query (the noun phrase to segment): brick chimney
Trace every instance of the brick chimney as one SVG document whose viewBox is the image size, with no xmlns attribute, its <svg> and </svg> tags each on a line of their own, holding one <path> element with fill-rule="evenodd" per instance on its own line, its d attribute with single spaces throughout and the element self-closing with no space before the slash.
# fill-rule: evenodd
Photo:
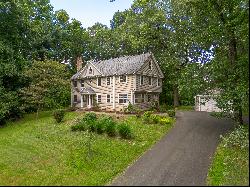
<svg viewBox="0 0 250 187">
<path fill-rule="evenodd" d="M 78 56 L 76 60 L 76 64 L 77 72 L 82 68 L 83 60 L 82 61 L 82 56 Z"/>
</svg>

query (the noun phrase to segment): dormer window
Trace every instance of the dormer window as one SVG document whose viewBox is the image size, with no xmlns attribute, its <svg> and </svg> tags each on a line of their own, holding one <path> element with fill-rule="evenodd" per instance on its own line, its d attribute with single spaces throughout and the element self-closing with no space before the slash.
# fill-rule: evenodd
<svg viewBox="0 0 250 187">
<path fill-rule="evenodd" d="M 152 68 L 152 64 L 150 60 L 149 62 L 149 68 L 151 71 Z"/>
<path fill-rule="evenodd" d="M 89 69 L 89 74 L 93 74 L 93 71 L 91 67 Z"/>
</svg>

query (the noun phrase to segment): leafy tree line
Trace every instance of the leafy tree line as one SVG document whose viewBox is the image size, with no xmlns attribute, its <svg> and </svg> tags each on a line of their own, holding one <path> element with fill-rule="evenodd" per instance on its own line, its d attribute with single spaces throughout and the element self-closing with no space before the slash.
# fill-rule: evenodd
<svg viewBox="0 0 250 187">
<path fill-rule="evenodd" d="M 77 57 L 82 56 L 85 61 L 92 59 L 107 59 L 127 55 L 133 55 L 152 51 L 164 72 L 163 92 L 161 96 L 161 103 L 177 106 L 181 104 L 188 105 L 194 105 L 194 96 L 210 89 L 219 88 L 223 90 L 218 100 L 220 105 L 227 110 L 234 109 L 237 113 L 238 120 L 241 124 L 242 109 L 248 105 L 249 88 L 248 83 L 248 2 L 244 0 L 223 1 L 217 0 L 206 0 L 202 1 L 188 0 L 183 1 L 179 0 L 135 0 L 130 8 L 124 11 L 119 11 L 115 13 L 109 27 L 98 22 L 89 28 L 83 28 L 80 22 L 75 19 L 71 19 L 65 10 L 54 11 L 48 0 L 35 1 L 31 0 L 1 0 L 0 5 L 0 72 L 0 122 L 13 117 L 17 117 L 24 111 L 35 111 L 39 109 L 57 107 L 56 103 L 62 106 L 68 106 L 70 99 L 70 87 L 68 78 L 76 71 L 75 62 Z M 55 69 L 53 77 L 55 87 L 50 84 L 51 69 Z M 57 63 L 62 61 L 67 62 L 68 65 Z M 42 75 L 38 72 L 42 70 L 46 72 Z M 62 79 L 62 84 L 56 83 Z M 38 99 L 42 95 L 47 97 Z M 233 105 L 228 104 L 229 100 Z"/>
</svg>

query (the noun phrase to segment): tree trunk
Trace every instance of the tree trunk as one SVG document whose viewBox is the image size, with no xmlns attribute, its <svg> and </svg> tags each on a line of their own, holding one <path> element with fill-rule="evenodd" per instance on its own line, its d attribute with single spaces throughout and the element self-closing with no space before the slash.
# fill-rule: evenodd
<svg viewBox="0 0 250 187">
<path fill-rule="evenodd" d="M 178 107 L 180 105 L 179 100 L 179 96 L 178 87 L 176 84 L 173 88 L 173 92 L 174 102 L 174 107 Z"/>
</svg>

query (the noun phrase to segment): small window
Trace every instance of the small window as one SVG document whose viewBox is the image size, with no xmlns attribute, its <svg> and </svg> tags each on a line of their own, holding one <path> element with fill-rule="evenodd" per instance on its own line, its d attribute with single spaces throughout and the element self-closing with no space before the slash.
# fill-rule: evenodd
<svg viewBox="0 0 250 187">
<path fill-rule="evenodd" d="M 135 94 L 135 103 L 143 103 L 144 101 L 144 94 Z"/>
<path fill-rule="evenodd" d="M 93 71 L 91 67 L 89 69 L 89 74 L 93 74 Z"/>
<path fill-rule="evenodd" d="M 77 87 L 77 81 L 73 81 L 74 88 L 75 87 Z"/>
<path fill-rule="evenodd" d="M 148 95 L 148 102 L 152 101 L 151 100 L 151 95 Z"/>
<path fill-rule="evenodd" d="M 149 62 L 149 68 L 151 71 L 152 68 L 152 64 L 150 60 Z"/>
<path fill-rule="evenodd" d="M 120 82 L 126 82 L 127 81 L 127 77 L 125 75 L 121 75 L 123 76 L 120 76 Z"/>
<path fill-rule="evenodd" d="M 107 77 L 107 85 L 110 85 L 110 77 Z"/>
<path fill-rule="evenodd" d="M 92 83 L 92 79 L 90 79 L 89 81 L 90 85 Z"/>
<path fill-rule="evenodd" d="M 126 94 L 119 94 L 119 103 L 127 103 L 128 97 L 128 95 Z"/>
<path fill-rule="evenodd" d="M 100 86 L 101 86 L 101 78 L 99 78 L 101 77 L 97 78 L 97 85 Z"/>
<path fill-rule="evenodd" d="M 157 86 L 160 86 L 160 79 L 157 79 Z"/>
<path fill-rule="evenodd" d="M 111 99 L 110 95 L 107 95 L 107 103 L 110 103 L 111 100 L 110 97 Z"/>
<path fill-rule="evenodd" d="M 77 102 L 77 95 L 74 95 L 74 102 Z"/>
<path fill-rule="evenodd" d="M 148 77 L 149 85 L 152 85 L 152 78 L 150 77 Z"/>
<path fill-rule="evenodd" d="M 144 81 L 144 76 L 140 76 L 140 85 L 143 85 Z"/>
<path fill-rule="evenodd" d="M 101 95 L 97 95 L 97 103 L 101 103 Z"/>
<path fill-rule="evenodd" d="M 81 80 L 81 87 L 84 87 L 84 80 Z"/>
</svg>

